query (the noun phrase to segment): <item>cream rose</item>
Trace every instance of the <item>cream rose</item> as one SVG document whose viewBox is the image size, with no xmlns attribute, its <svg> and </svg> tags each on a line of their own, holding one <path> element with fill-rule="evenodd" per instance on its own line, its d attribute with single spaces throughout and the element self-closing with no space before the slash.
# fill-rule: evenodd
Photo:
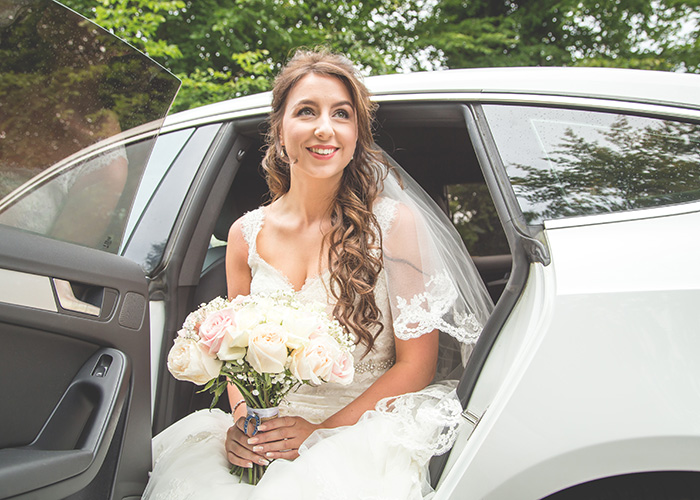
<svg viewBox="0 0 700 500">
<path fill-rule="evenodd" d="M 219 350 L 225 334 L 228 329 L 236 326 L 235 313 L 234 309 L 230 307 L 212 313 L 208 315 L 199 327 L 198 334 L 201 340 L 201 344 L 207 347 L 209 354 L 215 355 Z"/>
<path fill-rule="evenodd" d="M 306 347 L 296 350 L 293 355 L 290 369 L 293 375 L 301 381 L 308 381 L 314 385 L 318 385 L 325 381 L 330 380 L 335 360 L 342 354 L 336 341 L 331 337 L 324 335 L 318 335 L 312 337 Z"/>
<path fill-rule="evenodd" d="M 245 359 L 258 373 L 281 373 L 285 371 L 285 366 L 287 361 L 288 353 L 286 344 L 287 336 L 283 328 L 279 325 L 264 323 L 257 326 L 250 332 L 248 340 L 248 351 Z"/>
<path fill-rule="evenodd" d="M 218 376 L 223 364 L 221 361 L 207 354 L 204 349 L 195 340 L 179 336 L 175 340 L 174 344 L 169 353 L 167 364 L 169 370 L 174 377 L 179 380 L 189 381 L 199 385 L 204 385 L 210 380 Z"/>
</svg>

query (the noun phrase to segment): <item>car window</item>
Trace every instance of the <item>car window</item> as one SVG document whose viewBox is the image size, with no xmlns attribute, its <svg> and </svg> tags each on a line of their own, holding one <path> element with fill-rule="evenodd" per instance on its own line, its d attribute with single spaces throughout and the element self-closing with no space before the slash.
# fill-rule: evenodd
<svg viewBox="0 0 700 500">
<path fill-rule="evenodd" d="M 497 213 L 486 184 L 482 183 L 461 183 L 448 185 L 447 189 L 449 204 L 449 215 L 471 256 L 476 257 L 481 256 L 502 255 L 509 254 L 510 250 Z"/>
<path fill-rule="evenodd" d="M 127 215 L 144 166 L 151 150 L 153 139 L 132 144 L 114 148 L 58 169 L 50 169 L 27 182 L 20 189 L 6 197 L 0 203 L 0 223 L 53 238 L 117 254 L 120 244 Z"/>
<path fill-rule="evenodd" d="M 0 223 L 54 238 L 114 253 L 118 251 L 127 215 L 154 141 L 150 139 L 133 142 L 135 137 L 156 131 L 166 115 L 179 84 L 178 79 L 149 58 L 123 43 L 101 28 L 53 2 L 17 2 L 8 11 L 7 23 L 3 23 L 0 41 L 0 171 Z"/>
<path fill-rule="evenodd" d="M 621 211 L 700 200 L 700 124 L 614 113 L 522 106 L 485 105 L 484 110 L 515 194 L 528 223 L 540 224 L 547 219 Z"/>
</svg>

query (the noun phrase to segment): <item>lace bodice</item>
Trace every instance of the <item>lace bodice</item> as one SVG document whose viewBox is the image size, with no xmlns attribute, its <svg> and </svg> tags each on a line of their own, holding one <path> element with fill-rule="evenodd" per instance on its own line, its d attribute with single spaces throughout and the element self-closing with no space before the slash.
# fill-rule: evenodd
<svg viewBox="0 0 700 500">
<path fill-rule="evenodd" d="M 395 360 L 394 337 L 385 274 L 381 272 L 375 292 L 375 299 L 382 315 L 384 328 L 376 340 L 373 349 L 365 355 L 366 349 L 363 345 L 358 345 L 354 352 L 355 374 L 352 384 L 345 386 L 330 383 L 315 387 L 305 385 L 287 397 L 287 403 L 280 408 L 283 414 L 300 416 L 314 423 L 319 423 L 347 405 L 368 388 L 373 382 L 393 365 Z M 308 278 L 300 290 L 296 292 L 289 279 L 280 271 L 264 260 L 257 252 L 257 237 L 264 224 L 266 208 L 261 207 L 244 215 L 242 222 L 243 235 L 249 248 L 248 261 L 252 276 L 251 293 L 268 292 L 282 290 L 293 292 L 303 302 L 321 302 L 327 304 L 327 312 L 331 314 L 335 303 L 329 292 L 329 272 Z M 376 203 L 374 210 L 382 232 L 388 231 L 396 211 L 396 207 L 391 201 L 383 199 Z"/>
</svg>

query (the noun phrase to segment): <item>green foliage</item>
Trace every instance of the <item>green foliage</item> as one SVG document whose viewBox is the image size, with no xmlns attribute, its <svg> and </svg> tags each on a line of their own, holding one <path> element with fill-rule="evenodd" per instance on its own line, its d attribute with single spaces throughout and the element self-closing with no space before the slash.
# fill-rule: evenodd
<svg viewBox="0 0 700 500">
<path fill-rule="evenodd" d="M 173 110 L 180 110 L 219 100 L 269 89 L 275 74 L 296 48 L 323 45 L 346 54 L 367 74 L 381 74 L 408 69 L 551 65 L 603 66 L 700 72 L 700 0 L 463 0 L 342 0 L 331 2 L 289 0 L 63 0 L 68 6 L 101 24 L 163 64 L 184 82 Z"/>
<path fill-rule="evenodd" d="M 438 0 L 432 15 L 419 29 L 417 47 L 426 50 L 443 65 L 449 67 L 468 67 L 538 65 L 571 65 L 606 66 L 700 72 L 698 46 L 700 1 L 696 0 L 660 0 L 652 2 L 639 0 Z"/>
<path fill-rule="evenodd" d="M 448 186 L 450 213 L 452 222 L 462 238 L 471 256 L 482 256 L 506 254 L 510 252 L 505 236 L 500 226 L 500 222 L 486 185 L 482 183 L 465 183 Z"/>
</svg>

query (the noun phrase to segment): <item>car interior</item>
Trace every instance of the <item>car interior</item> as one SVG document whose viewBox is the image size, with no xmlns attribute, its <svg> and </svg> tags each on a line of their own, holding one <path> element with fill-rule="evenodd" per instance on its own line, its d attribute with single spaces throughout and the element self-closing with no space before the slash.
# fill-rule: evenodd
<svg viewBox="0 0 700 500">
<path fill-rule="evenodd" d="M 425 103 L 398 104 L 386 103 L 378 110 L 375 128 L 375 138 L 378 145 L 420 183 L 441 208 L 450 216 L 447 186 L 466 183 L 481 184 L 485 182 L 465 126 L 461 105 Z M 212 241 L 218 242 L 207 250 L 198 285 L 191 303 L 191 311 L 200 304 L 226 293 L 225 257 L 227 236 L 231 224 L 246 212 L 254 209 L 267 201 L 267 189 L 260 166 L 264 151 L 264 136 L 266 125 L 263 118 L 251 118 L 235 122 L 236 133 L 246 137 L 250 142 L 215 222 Z M 496 232 L 482 237 L 500 240 L 503 253 L 472 257 L 494 302 L 498 301 L 511 272 L 511 260 L 503 232 L 494 210 L 492 215 Z M 182 411 L 186 412 L 209 406 L 210 394 L 193 393 L 189 407 Z M 227 402 L 223 399 L 217 405 L 227 409 Z"/>
<path fill-rule="evenodd" d="M 471 240 L 478 239 L 477 245 L 468 249 L 494 303 L 499 302 L 470 359 L 460 383 L 465 385 L 465 395 L 471 390 L 499 328 L 516 299 L 519 291 L 506 288 L 506 283 L 513 280 L 523 267 L 514 265 L 521 252 L 511 253 L 504 230 L 498 217 L 467 128 L 465 118 L 466 106 L 461 103 L 382 103 L 378 111 L 374 133 L 377 144 L 419 182 L 446 214 L 454 220 L 449 210 L 455 195 L 449 190 L 454 186 L 467 186 L 461 197 L 478 198 L 471 212 L 482 212 L 481 228 L 469 228 Z M 228 138 L 231 148 L 217 153 L 215 173 L 208 181 L 207 201 L 195 223 L 195 233 L 188 237 L 186 253 L 195 257 L 185 259 L 185 265 L 165 282 L 180 282 L 175 315 L 168 315 L 165 335 L 175 335 L 186 315 L 202 304 L 218 296 L 226 296 L 225 252 L 229 228 L 236 219 L 267 201 L 267 187 L 260 168 L 265 143 L 266 116 L 261 115 L 237 120 L 224 125 L 219 135 Z M 213 397 L 193 384 L 174 380 L 165 367 L 161 365 L 156 393 L 152 432 L 157 433 L 173 422 L 198 409 L 209 408 Z M 160 360 L 166 358 L 172 339 L 165 337 L 163 341 Z M 227 397 L 221 397 L 216 406 L 230 412 Z M 430 477 L 439 478 L 442 469 L 439 464 Z M 187 274 L 189 286 L 181 288 L 183 274 Z M 208 248 L 201 244 L 211 237 Z"/>
<path fill-rule="evenodd" d="M 444 104 L 399 105 L 385 104 L 379 110 L 376 122 L 375 138 L 378 145 L 410 174 L 428 193 L 439 206 L 450 216 L 447 186 L 465 183 L 484 184 L 484 180 L 464 124 L 464 119 L 458 107 Z M 236 123 L 236 131 L 251 140 L 252 145 L 248 148 L 217 219 L 213 235 L 216 241 L 225 242 L 232 223 L 246 212 L 267 201 L 267 189 L 260 166 L 264 150 L 264 138 L 265 124 L 256 118 Z M 484 236 L 490 238 L 502 238 L 504 253 L 495 255 L 472 255 L 495 304 L 501 294 L 510 270 L 510 259 L 500 225 L 495 225 L 499 233 Z M 200 281 L 195 297 L 195 305 L 209 300 L 226 292 L 224 263 L 225 245 L 210 247 L 205 258 Z"/>
</svg>

